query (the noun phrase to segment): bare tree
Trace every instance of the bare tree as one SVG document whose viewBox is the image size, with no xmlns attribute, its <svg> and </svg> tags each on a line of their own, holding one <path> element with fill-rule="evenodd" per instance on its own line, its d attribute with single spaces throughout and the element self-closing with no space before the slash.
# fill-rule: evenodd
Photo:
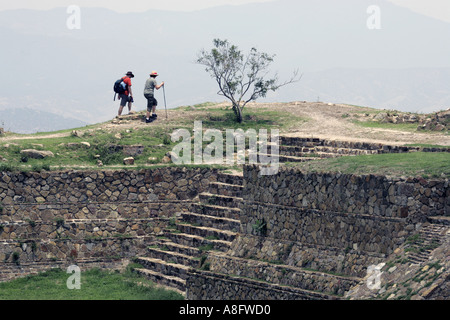
<svg viewBox="0 0 450 320">
<path fill-rule="evenodd" d="M 235 114 L 237 122 L 242 123 L 242 113 L 246 104 L 261 97 L 265 97 L 269 91 L 276 91 L 281 87 L 300 80 L 301 76 L 298 78 L 298 71 L 295 71 L 291 79 L 282 83 L 278 83 L 278 76 L 275 74 L 272 78 L 266 79 L 268 75 L 268 68 L 276 56 L 258 52 L 256 48 L 252 48 L 248 54 L 244 56 L 237 46 L 231 44 L 226 40 L 214 39 L 214 48 L 209 51 L 204 50 L 200 51 L 196 63 L 206 66 L 206 70 L 215 79 L 219 87 L 218 94 L 224 96 L 232 102 L 232 107 Z"/>
</svg>

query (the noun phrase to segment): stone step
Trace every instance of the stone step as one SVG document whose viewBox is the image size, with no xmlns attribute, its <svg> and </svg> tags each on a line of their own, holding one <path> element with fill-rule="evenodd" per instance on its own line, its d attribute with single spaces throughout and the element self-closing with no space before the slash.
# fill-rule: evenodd
<svg viewBox="0 0 450 320">
<path fill-rule="evenodd" d="M 161 286 L 164 286 L 179 293 L 184 296 L 186 291 L 186 280 L 179 277 L 167 275 L 159 272 L 144 268 L 135 268 L 134 270 L 139 274 L 143 276 L 149 280 Z"/>
<path fill-rule="evenodd" d="M 306 157 L 294 156 L 290 156 L 281 154 L 277 156 L 276 155 L 264 154 L 258 154 L 259 158 L 258 159 L 260 163 L 267 163 L 268 161 L 272 161 L 276 160 L 280 163 L 289 162 L 304 162 L 313 161 L 318 159 L 322 159 L 319 157 L 314 157 L 310 156 Z M 264 156 L 268 157 L 270 157 L 265 159 L 259 157 Z"/>
<path fill-rule="evenodd" d="M 164 261 L 176 264 L 181 264 L 187 266 L 193 267 L 197 267 L 199 263 L 199 259 L 196 259 L 195 257 L 172 251 L 168 250 L 163 250 L 159 248 L 148 247 L 148 256 L 152 258 L 164 260 Z"/>
<path fill-rule="evenodd" d="M 280 136 L 280 145 L 296 146 L 311 147 L 318 146 L 323 144 L 322 140 L 321 140 L 317 138 L 310 138 L 292 137 Z"/>
<path fill-rule="evenodd" d="M 194 213 L 206 215 L 226 218 L 238 220 L 240 219 L 241 210 L 238 208 L 233 208 L 220 206 L 212 205 L 201 203 L 194 203 L 191 208 L 191 211 Z"/>
<path fill-rule="evenodd" d="M 428 252 L 421 253 L 413 252 L 408 252 L 407 256 L 410 262 L 414 263 L 415 264 L 421 264 L 426 262 L 430 259 L 429 258 L 430 253 Z"/>
<path fill-rule="evenodd" d="M 308 156 L 313 157 L 319 157 L 322 153 L 323 157 L 330 157 L 336 154 L 333 152 L 328 152 L 324 150 L 318 149 L 323 147 L 316 146 L 312 147 L 294 146 L 281 145 L 280 147 L 279 145 L 279 153 L 282 155 L 287 156 L 308 157 Z M 269 147 L 268 152 L 269 153 L 271 149 Z"/>
<path fill-rule="evenodd" d="M 243 201 L 243 199 L 238 197 L 234 197 L 217 195 L 211 193 L 205 192 L 200 194 L 199 193 L 199 198 L 202 203 L 209 205 L 213 205 L 231 208 L 239 208 Z"/>
<path fill-rule="evenodd" d="M 291 153 L 297 153 L 295 152 L 302 153 L 313 153 L 316 151 L 316 147 L 293 146 L 289 145 L 280 145 L 279 148 L 280 153 L 288 154 Z"/>
<path fill-rule="evenodd" d="M 136 257 L 136 262 L 141 265 L 146 269 L 163 274 L 169 276 L 179 278 L 186 280 L 188 275 L 188 271 L 191 267 L 181 264 L 173 263 L 165 261 L 161 259 L 148 257 Z"/>
<path fill-rule="evenodd" d="M 225 183 L 221 182 L 211 182 L 209 185 L 209 191 L 212 195 L 213 194 L 236 197 L 242 197 L 243 187 L 242 185 L 238 185 Z"/>
<path fill-rule="evenodd" d="M 209 227 L 195 226 L 188 224 L 184 224 L 180 223 L 176 226 L 179 231 L 183 233 L 187 233 L 192 235 L 196 235 L 200 236 L 204 238 L 210 238 L 218 240 L 222 240 L 230 242 L 234 240 L 238 233 L 236 232 L 214 228 Z"/>
<path fill-rule="evenodd" d="M 240 229 L 241 224 L 239 220 L 222 217 L 218 217 L 201 214 L 194 213 L 190 212 L 184 212 L 180 214 L 182 218 L 185 222 L 199 226 L 232 231 L 237 233 Z"/>
<path fill-rule="evenodd" d="M 230 241 L 211 239 L 207 239 L 203 237 L 196 235 L 184 233 L 176 233 L 169 231 L 164 232 L 166 238 L 175 243 L 180 245 L 192 247 L 197 248 L 204 247 L 208 246 L 214 248 L 212 249 L 225 252 L 230 249 L 232 242 Z"/>
<path fill-rule="evenodd" d="M 344 148 L 325 146 L 317 146 L 316 148 L 315 146 L 315 151 L 319 153 L 323 153 L 339 155 L 345 156 L 343 155 L 364 155 L 377 154 L 379 153 L 377 149 L 373 150 L 369 149 L 368 150 L 362 149 Z"/>
<path fill-rule="evenodd" d="M 381 152 L 384 146 L 382 144 L 378 143 L 360 142 L 346 141 L 324 140 L 323 140 L 320 146 L 327 147 L 343 149 L 360 150 L 370 150 L 374 151 Z"/>
<path fill-rule="evenodd" d="M 444 238 L 449 235 L 449 227 L 445 225 L 437 224 L 430 224 L 423 227 L 418 233 L 419 237 L 411 246 L 411 250 L 407 254 L 408 258 L 411 262 L 420 264 L 428 261 L 432 251 L 438 247 L 444 242 Z"/>
<path fill-rule="evenodd" d="M 279 153 L 281 154 L 281 156 L 285 157 L 289 157 L 310 158 L 317 158 L 322 159 L 331 158 L 335 158 L 345 156 L 340 154 L 328 152 L 318 152 L 320 151 L 312 152 L 293 152 L 283 151 Z"/>
<path fill-rule="evenodd" d="M 176 243 L 166 239 L 160 239 L 156 241 L 152 244 L 154 245 L 162 249 L 162 250 L 180 253 L 184 255 L 190 256 L 193 257 L 198 257 L 201 255 L 201 251 L 197 248 Z"/>
<path fill-rule="evenodd" d="M 321 146 L 310 147 L 292 146 L 280 146 L 280 155 L 291 156 L 304 157 L 313 156 L 321 158 L 328 158 L 345 156 L 354 155 L 362 155 L 379 154 L 378 150 L 367 150 L 344 148 L 340 148 Z"/>
<path fill-rule="evenodd" d="M 449 228 L 450 226 L 450 216 L 432 216 L 427 218 L 430 223 L 437 225 L 446 226 Z"/>
<path fill-rule="evenodd" d="M 446 235 L 448 230 L 449 230 L 449 227 L 445 225 L 435 224 L 431 224 L 427 226 L 425 226 L 418 232 L 420 233 L 422 238 L 429 241 L 434 240 L 442 241 L 444 236 Z"/>
</svg>

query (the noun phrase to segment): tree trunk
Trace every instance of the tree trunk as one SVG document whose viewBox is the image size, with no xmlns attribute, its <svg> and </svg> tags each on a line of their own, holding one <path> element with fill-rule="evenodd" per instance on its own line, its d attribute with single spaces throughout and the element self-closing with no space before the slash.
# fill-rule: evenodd
<svg viewBox="0 0 450 320">
<path fill-rule="evenodd" d="M 236 120 L 238 123 L 242 123 L 243 120 L 242 115 L 242 111 L 240 107 L 238 106 L 240 105 L 233 105 L 233 110 L 235 114 L 236 118 Z"/>
</svg>

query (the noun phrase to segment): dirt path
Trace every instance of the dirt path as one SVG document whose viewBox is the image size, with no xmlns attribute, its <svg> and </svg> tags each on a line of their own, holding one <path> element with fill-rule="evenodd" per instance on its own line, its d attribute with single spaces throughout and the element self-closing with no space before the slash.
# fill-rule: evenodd
<svg viewBox="0 0 450 320">
<path fill-rule="evenodd" d="M 394 145 L 415 144 L 434 144 L 450 146 L 450 135 L 442 133 L 424 133 L 408 130 L 377 128 L 369 128 L 353 123 L 352 120 L 356 119 L 363 121 L 370 119 L 365 114 L 371 112 L 373 115 L 374 109 L 357 107 L 341 104 L 334 104 L 303 102 L 292 102 L 294 103 L 262 104 L 251 104 L 248 108 L 258 108 L 262 107 L 269 108 L 282 112 L 289 112 L 296 116 L 308 120 L 295 125 L 290 130 L 283 135 L 295 137 L 312 137 L 333 140 L 374 142 Z"/>
</svg>

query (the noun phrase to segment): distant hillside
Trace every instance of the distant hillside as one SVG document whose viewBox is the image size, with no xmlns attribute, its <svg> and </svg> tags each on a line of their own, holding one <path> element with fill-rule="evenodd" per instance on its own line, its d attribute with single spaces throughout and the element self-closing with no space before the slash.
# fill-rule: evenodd
<svg viewBox="0 0 450 320">
<path fill-rule="evenodd" d="M 43 111 L 38 111 L 28 108 L 22 108 L 18 109 L 8 109 L 0 111 L 0 127 L 3 127 L 7 131 L 26 134 L 33 133 L 54 131 L 79 127 L 87 125 L 88 123 L 78 120 L 64 117 L 51 113 Z"/>
<path fill-rule="evenodd" d="M 347 0 L 335 1 L 280 0 L 267 3 L 217 7 L 193 12 L 155 11 L 122 14 L 100 8 L 81 8 L 81 30 L 70 30 L 65 26 L 68 15 L 65 7 L 47 11 L 29 10 L 15 10 L 0 12 L 0 39 L 6 44 L 0 51 L 0 61 L 9 61 L 1 67 L 5 77 L 0 78 L 1 95 L 0 107 L 26 107 L 67 116 L 91 123 L 106 121 L 117 114 L 118 102 L 113 100 L 112 86 L 115 80 L 130 70 L 134 72 L 135 110 L 143 110 L 147 104 L 142 92 L 149 73 L 154 69 L 160 73 L 159 81 L 166 81 L 167 108 L 218 100 L 216 84 L 202 68 L 194 63 L 198 50 L 211 48 L 213 38 L 228 39 L 246 52 L 254 46 L 261 51 L 276 55 L 272 71 L 279 71 L 280 79 L 288 78 L 297 67 L 304 76 L 300 82 L 284 87 L 260 102 L 293 101 L 322 101 L 426 113 L 450 107 L 449 81 L 450 77 L 450 41 L 450 24 L 418 14 L 384 0 Z M 367 8 L 375 3 L 381 9 L 381 30 L 367 29 Z M 159 91 L 157 97 L 160 108 L 164 107 L 163 92 Z M 123 59 L 118 48 L 127 48 Z"/>
</svg>

